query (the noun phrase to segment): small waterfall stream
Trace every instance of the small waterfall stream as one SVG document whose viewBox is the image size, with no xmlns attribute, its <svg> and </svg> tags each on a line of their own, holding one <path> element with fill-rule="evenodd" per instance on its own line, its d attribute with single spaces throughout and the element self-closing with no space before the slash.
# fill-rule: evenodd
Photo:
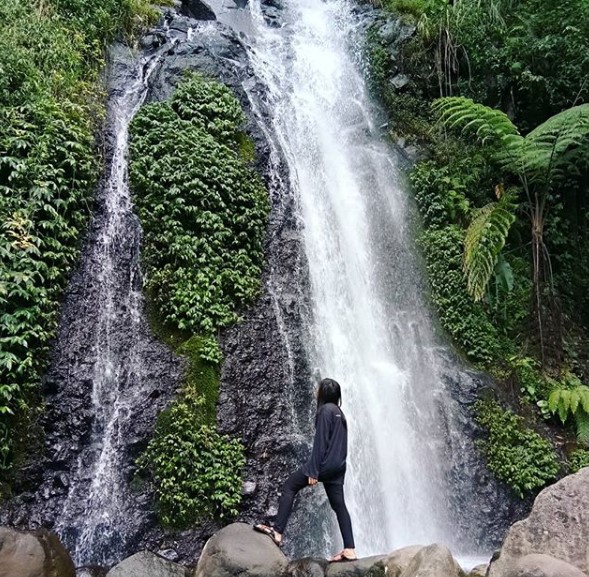
<svg viewBox="0 0 589 577">
<path fill-rule="evenodd" d="M 127 437 L 139 405 L 150 391 L 149 377 L 145 369 L 150 360 L 144 338 L 145 326 L 140 259 L 141 228 L 133 211 L 128 183 L 128 142 L 129 124 L 147 94 L 147 79 L 158 63 L 158 57 L 149 60 L 137 61 L 133 80 L 128 85 L 116 88 L 111 94 L 107 111 L 108 129 L 113 138 L 111 154 L 98 198 L 99 216 L 96 222 L 97 230 L 86 261 L 93 264 L 86 272 L 86 282 L 98 288 L 91 298 L 99 313 L 96 317 L 90 317 L 92 342 L 86 358 L 76 358 L 76 366 L 91 365 L 90 383 L 93 420 L 88 442 L 79 454 L 72 482 L 56 529 L 71 548 L 73 559 L 79 565 L 90 563 L 108 564 L 120 558 L 127 551 L 128 519 L 133 516 L 133 499 L 129 493 L 126 449 Z"/>
</svg>

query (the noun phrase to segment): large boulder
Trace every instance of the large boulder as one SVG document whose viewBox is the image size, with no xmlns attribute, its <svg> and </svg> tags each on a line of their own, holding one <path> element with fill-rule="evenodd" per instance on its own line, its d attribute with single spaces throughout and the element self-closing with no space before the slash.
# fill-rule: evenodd
<svg viewBox="0 0 589 577">
<path fill-rule="evenodd" d="M 324 577 L 328 562 L 326 559 L 302 558 L 303 559 L 294 560 L 289 563 L 282 577 Z"/>
<path fill-rule="evenodd" d="M 424 548 L 422 545 L 414 545 L 410 546 L 404 547 L 394 551 L 383 560 L 383 563 L 386 569 L 386 573 L 387 577 L 399 577 L 402 573 L 409 565 L 417 553 Z"/>
<path fill-rule="evenodd" d="M 384 577 L 385 570 L 382 564 L 385 556 L 373 556 L 371 557 L 361 558 L 354 561 L 331 563 L 327 566 L 326 577 Z"/>
<path fill-rule="evenodd" d="M 55 534 L 44 529 L 32 533 L 20 532 L 7 527 L 0 527 L 0 577 L 75 577 L 75 567 L 69 555 Z"/>
<path fill-rule="evenodd" d="M 285 571 L 288 562 L 285 556 L 269 537 L 254 531 L 252 526 L 241 523 L 235 523 L 227 526 L 210 538 L 203 550 L 197 565 L 194 577 L 250 577 L 278 577 Z"/>
<path fill-rule="evenodd" d="M 585 577 L 585 574 L 577 568 L 565 562 L 545 554 L 530 554 L 515 560 L 513 566 L 506 568 L 505 577 Z"/>
<path fill-rule="evenodd" d="M 508 568 L 512 568 L 518 558 L 535 553 L 548 555 L 566 562 L 584 572 L 588 572 L 587 560 L 589 552 L 589 468 L 585 468 L 575 474 L 566 477 L 544 490 L 537 496 L 530 514 L 527 518 L 514 524 L 508 531 L 501 548 L 499 557 L 491 563 L 489 577 L 505 577 Z"/>
<path fill-rule="evenodd" d="M 407 566 L 400 575 L 400 577 L 461 577 L 464 575 L 460 567 L 453 557 L 449 549 L 442 545 L 438 544 L 432 544 L 419 550 Z"/>
<path fill-rule="evenodd" d="M 114 567 L 107 573 L 106 577 L 186 577 L 186 573 L 184 568 L 151 552 L 146 551 L 142 551 L 124 560 Z"/>
</svg>

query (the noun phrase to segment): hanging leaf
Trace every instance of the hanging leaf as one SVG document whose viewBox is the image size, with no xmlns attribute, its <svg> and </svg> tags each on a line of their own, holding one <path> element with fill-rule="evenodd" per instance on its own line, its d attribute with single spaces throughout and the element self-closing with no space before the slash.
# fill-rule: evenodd
<svg viewBox="0 0 589 577">
<path fill-rule="evenodd" d="M 505 244 L 511 225 L 515 221 L 514 208 L 507 196 L 503 196 L 498 202 L 491 203 L 476 211 L 469 227 L 466 233 L 465 240 L 464 262 L 463 266 L 467 281 L 467 288 L 474 300 L 480 300 L 484 295 L 488 284 L 498 262 L 500 252 Z M 509 283 L 509 279 L 506 275 L 505 282 Z M 514 278 L 511 274 L 511 285 Z M 507 268 L 504 273 L 507 275 Z"/>
</svg>

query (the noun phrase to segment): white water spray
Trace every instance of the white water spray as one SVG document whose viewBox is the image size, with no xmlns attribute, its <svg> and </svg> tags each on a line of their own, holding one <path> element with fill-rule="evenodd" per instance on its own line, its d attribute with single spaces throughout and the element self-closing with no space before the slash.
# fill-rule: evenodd
<svg viewBox="0 0 589 577">
<path fill-rule="evenodd" d="M 127 534 L 126 520 L 132 513 L 132 501 L 129 497 L 128 480 L 124 477 L 125 443 L 123 430 L 133 417 L 133 410 L 146 394 L 144 369 L 146 361 L 139 333 L 142 321 L 143 302 L 139 256 L 139 241 L 140 229 L 134 216 L 128 182 L 128 146 L 129 124 L 147 94 L 147 79 L 157 63 L 157 57 L 147 62 L 136 62 L 135 76 L 130 84 L 115 92 L 110 98 L 108 111 L 113 142 L 112 154 L 104 180 L 101 203 L 104 214 L 89 259 L 95 265 L 89 273 L 98 288 L 97 302 L 99 308 L 98 321 L 93 329 L 94 341 L 88 352 L 92 360 L 77 359 L 94 363 L 91 384 L 93 423 L 88 451 L 81 451 L 57 529 L 71 547 L 74 560 L 78 565 L 90 562 L 107 564 L 119 559 L 126 549 L 127 540 L 133 536 Z M 129 343 L 122 343 L 120 335 L 129 335 Z M 80 502 L 84 504 L 82 512 L 79 507 Z"/>
<path fill-rule="evenodd" d="M 293 190 L 297 193 L 310 275 L 313 307 L 311 357 L 322 373 L 342 382 L 345 408 L 350 424 L 350 453 L 346 492 L 360 554 L 381 553 L 411 543 L 439 541 L 456 546 L 450 527 L 450 511 L 443 478 L 446 444 L 441 428 L 440 406 L 449 406 L 438 373 L 435 341 L 426 307 L 419 296 L 423 291 L 409 231 L 410 214 L 394 155 L 374 129 L 372 107 L 354 55 L 354 19 L 346 0 L 297 0 L 284 8 L 285 27 L 278 29 L 265 25 L 259 2 L 251 5 L 254 28 L 252 58 L 255 74 L 268 86 L 273 129 L 287 161 Z"/>
</svg>

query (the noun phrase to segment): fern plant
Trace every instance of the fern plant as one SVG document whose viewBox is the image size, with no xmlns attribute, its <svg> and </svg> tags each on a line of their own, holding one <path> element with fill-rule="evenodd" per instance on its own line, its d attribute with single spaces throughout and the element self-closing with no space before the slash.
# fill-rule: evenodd
<svg viewBox="0 0 589 577">
<path fill-rule="evenodd" d="M 548 200 L 551 194 L 559 191 L 568 172 L 579 170 L 579 158 L 586 159 L 589 140 L 589 104 L 579 105 L 556 114 L 525 136 L 521 135 L 518 129 L 504 112 L 490 108 L 465 97 L 447 97 L 436 100 L 432 106 L 439 116 L 441 123 L 447 127 L 460 129 L 463 133 L 490 147 L 492 155 L 503 172 L 518 177 L 524 194 L 524 210 L 530 217 L 533 259 L 534 307 L 537 317 L 542 357 L 544 350 L 541 311 L 542 289 L 546 280 L 550 280 L 550 260 L 544 241 L 544 231 Z M 491 276 L 489 268 L 495 266 L 500 251 L 503 247 L 510 226 L 514 221 L 501 205 L 504 201 L 501 197 L 498 202 L 488 205 L 476 213 L 467 238 L 465 250 L 465 268 L 471 294 L 475 298 L 480 299 Z"/>
<path fill-rule="evenodd" d="M 569 388 L 565 386 L 561 386 L 553 389 L 548 400 L 548 407 L 551 412 L 558 415 L 563 424 L 571 417 L 574 419 L 576 428 L 577 438 L 579 442 L 585 445 L 589 445 L 589 386 L 579 384 L 573 388 Z"/>
<path fill-rule="evenodd" d="M 490 203 L 476 211 L 467 230 L 464 243 L 464 269 L 467 279 L 467 287 L 469 292 L 475 300 L 479 300 L 484 296 L 488 283 L 496 268 L 499 255 L 506 241 L 509 230 L 515 219 L 513 211 L 514 206 L 505 195 L 497 202 Z"/>
</svg>

